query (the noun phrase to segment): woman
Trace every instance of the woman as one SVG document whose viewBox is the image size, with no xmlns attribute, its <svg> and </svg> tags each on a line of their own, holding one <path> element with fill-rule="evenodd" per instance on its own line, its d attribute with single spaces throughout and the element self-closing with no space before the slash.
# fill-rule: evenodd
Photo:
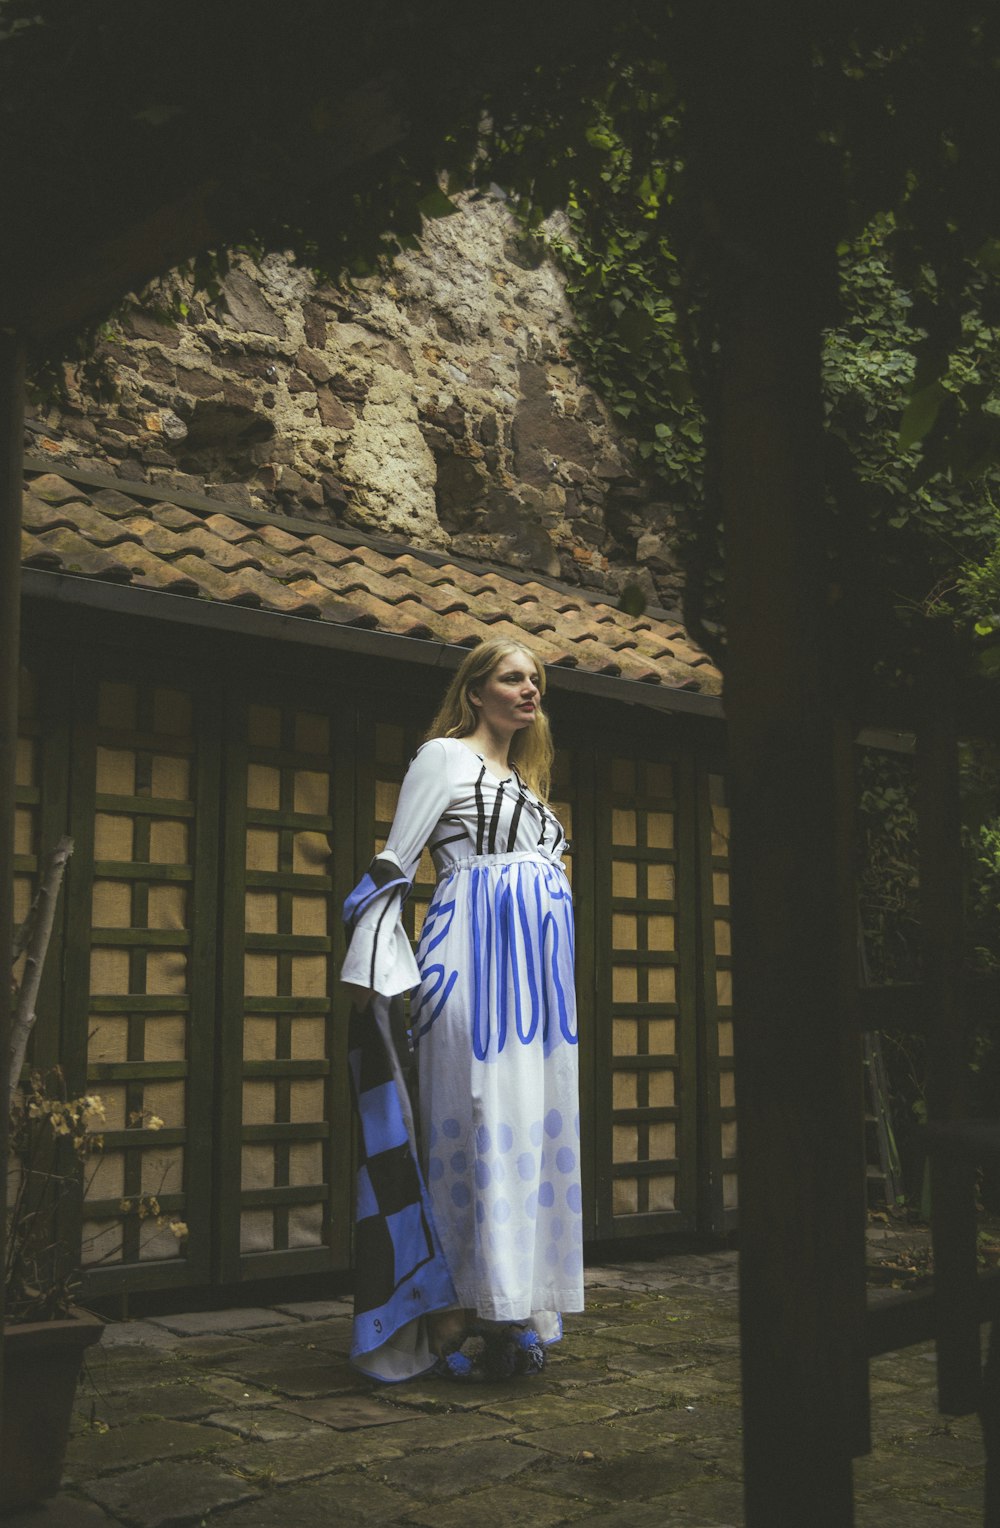
<svg viewBox="0 0 1000 1528">
<path fill-rule="evenodd" d="M 352 1070 L 361 1102 L 366 1173 L 380 1141 L 399 1153 L 403 1128 L 412 1142 L 415 1133 L 405 1097 L 400 1100 L 401 1117 L 379 1132 L 365 1124 L 365 1093 L 391 1108 L 403 1085 L 393 1050 L 387 1000 L 411 988 L 410 1034 L 419 1073 L 419 1180 L 410 1184 L 407 1254 L 369 1226 L 373 1262 L 393 1260 L 396 1280 L 372 1328 L 369 1305 L 356 1313 L 354 1361 L 384 1379 L 406 1377 L 442 1356 L 441 1371 L 460 1377 L 531 1371 L 541 1365 L 543 1347 L 561 1335 L 560 1312 L 583 1309 L 577 1052 L 571 895 L 561 862 L 565 834 L 546 804 L 553 750 L 543 706 L 544 672 L 526 648 L 495 640 L 473 648 L 454 677 L 426 740 L 406 772 L 387 844 L 344 908 L 354 930 L 342 977 L 356 989 Z M 399 913 L 426 843 L 439 876 L 414 958 L 401 926 Z M 380 1035 L 393 1088 L 375 1080 L 389 1072 L 369 1069 L 370 1087 L 359 1086 L 361 1045 Z M 359 1228 L 372 1219 L 369 1184 L 361 1180 Z M 386 1291 L 389 1281 L 370 1271 L 358 1285 Z M 380 1217 L 402 1228 L 401 1208 Z M 385 1201 L 397 1206 L 402 1191 L 386 1188 Z M 379 1172 L 390 1160 L 377 1151 Z M 415 1315 L 432 1315 L 418 1328 Z"/>
</svg>

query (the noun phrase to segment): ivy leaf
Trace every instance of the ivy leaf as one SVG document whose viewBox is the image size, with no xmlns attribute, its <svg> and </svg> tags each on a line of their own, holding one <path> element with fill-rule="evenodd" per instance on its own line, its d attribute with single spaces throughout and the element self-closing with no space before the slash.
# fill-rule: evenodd
<svg viewBox="0 0 1000 1528">
<path fill-rule="evenodd" d="M 940 381 L 935 381 L 912 396 L 903 412 L 897 439 L 901 449 L 907 449 L 920 443 L 934 426 L 941 406 L 947 394 L 946 389 Z"/>
<path fill-rule="evenodd" d="M 436 187 L 419 200 L 418 207 L 423 216 L 429 220 L 451 216 L 459 212 L 459 208 L 443 190 Z"/>
</svg>

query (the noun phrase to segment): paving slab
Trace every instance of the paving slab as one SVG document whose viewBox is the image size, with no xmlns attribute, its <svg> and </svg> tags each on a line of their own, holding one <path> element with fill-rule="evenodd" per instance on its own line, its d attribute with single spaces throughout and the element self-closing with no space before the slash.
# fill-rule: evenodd
<svg viewBox="0 0 1000 1528">
<path fill-rule="evenodd" d="M 192 1457 L 219 1449 L 225 1445 L 226 1436 L 217 1429 L 175 1420 L 158 1419 L 99 1429 L 86 1429 L 71 1438 L 67 1448 L 65 1477 L 76 1482 L 113 1471 L 128 1469 L 145 1462 Z"/>
<path fill-rule="evenodd" d="M 224 1528 L 341 1528 L 341 1525 L 394 1523 L 404 1519 L 409 1523 L 413 1509 L 412 1499 L 363 1473 L 320 1478 L 303 1485 L 271 1490 L 253 1501 L 225 1513 Z"/>
<path fill-rule="evenodd" d="M 428 1528 L 469 1528 L 469 1524 L 478 1522 L 493 1528 L 553 1528 L 557 1525 L 585 1519 L 592 1509 L 590 1503 L 550 1494 L 541 1490 L 525 1490 L 519 1481 L 505 1482 L 501 1490 L 493 1488 L 444 1501 L 438 1500 L 421 1508 L 411 1509 L 406 1518 L 406 1523 Z"/>
<path fill-rule="evenodd" d="M 305 1322 L 291 1318 L 290 1323 L 277 1327 L 250 1330 L 244 1334 L 253 1346 L 260 1348 L 286 1349 L 289 1353 L 305 1350 L 314 1350 L 320 1347 L 327 1348 L 333 1345 L 339 1347 L 346 1359 L 350 1349 L 351 1335 L 351 1323 L 347 1318 L 339 1317 L 313 1322 Z"/>
<path fill-rule="evenodd" d="M 147 1347 L 174 1347 L 178 1340 L 177 1335 L 156 1321 L 128 1321 L 108 1322 L 104 1328 L 101 1340 L 102 1347 L 130 1346 Z"/>
<path fill-rule="evenodd" d="M 382 1480 L 421 1500 L 435 1502 L 458 1496 L 467 1497 L 471 1486 L 489 1482 L 496 1486 L 526 1472 L 547 1467 L 548 1461 L 523 1441 L 501 1438 L 448 1449 L 443 1458 L 440 1450 L 418 1454 L 388 1464 L 379 1472 Z"/>
<path fill-rule="evenodd" d="M 633 1503 L 596 1512 L 580 1520 L 581 1528 L 650 1528 L 742 1528 L 743 1520 L 741 1505 L 735 1503 L 731 1513 L 721 1517 L 714 1512 L 709 1516 L 696 1509 L 692 1514 L 685 1506 L 691 1488 L 686 1488 L 679 1495 L 660 1498 L 641 1503 Z M 881 1528 L 891 1528 L 885 1523 Z"/>
<path fill-rule="evenodd" d="M 304 1302 L 296 1302 L 276 1305 L 273 1309 L 306 1322 L 325 1320 L 334 1317 L 342 1317 L 353 1318 L 353 1302 L 349 1299 L 335 1299 Z"/>
<path fill-rule="evenodd" d="M 314 1420 L 288 1412 L 276 1405 L 266 1408 L 245 1408 L 214 1412 L 205 1418 L 206 1424 L 243 1438 L 270 1443 L 293 1439 L 316 1429 Z"/>
<path fill-rule="evenodd" d="M 246 1481 L 200 1461 L 149 1464 L 140 1469 L 105 1477 L 90 1484 L 86 1493 L 97 1503 L 137 1528 L 186 1528 L 217 1509 L 236 1505 L 259 1495 L 259 1489 Z"/>
<path fill-rule="evenodd" d="M 2 1518 L 3 1528 L 108 1528 L 110 1524 L 117 1528 L 118 1520 L 110 1517 L 98 1505 L 64 1493 L 60 1494 L 49 1501 L 40 1505 Z"/>
<path fill-rule="evenodd" d="M 288 1401 L 281 1403 L 281 1409 L 288 1414 L 296 1414 L 301 1418 L 321 1423 L 325 1426 L 341 1432 L 358 1430 L 373 1427 L 397 1426 L 414 1419 L 410 1410 L 385 1401 L 364 1396 L 329 1396 L 313 1401 Z"/>
<path fill-rule="evenodd" d="M 325 1355 L 304 1351 L 290 1355 L 283 1351 L 276 1353 L 268 1349 L 251 1348 L 223 1359 L 220 1368 L 248 1382 L 260 1383 L 276 1393 L 291 1397 L 315 1397 L 338 1392 L 358 1390 L 359 1377 L 346 1361 L 332 1361 Z"/>
<path fill-rule="evenodd" d="M 178 1341 L 174 1354 L 179 1362 L 197 1366 L 220 1366 L 230 1357 L 240 1353 L 253 1351 L 254 1345 L 249 1337 L 228 1334 L 214 1335 L 199 1337 L 188 1337 Z"/>
<path fill-rule="evenodd" d="M 178 1336 L 221 1335 L 269 1327 L 295 1324 L 295 1317 L 274 1308 L 252 1307 L 184 1313 L 173 1315 L 149 1317 L 150 1323 Z"/>
<path fill-rule="evenodd" d="M 259 1436 L 235 1437 L 223 1434 L 224 1446 L 215 1457 L 220 1466 L 264 1489 L 326 1475 L 344 1467 L 341 1453 L 332 1446 L 335 1435 L 318 1423 L 294 1438 L 268 1441 Z"/>
<path fill-rule="evenodd" d="M 676 1492 L 706 1473 L 704 1467 L 677 1448 L 661 1448 L 640 1453 L 632 1452 L 614 1457 L 607 1454 L 585 1459 L 583 1450 L 571 1461 L 564 1460 L 524 1480 L 526 1486 L 597 1504 L 634 1504 Z"/>
<path fill-rule="evenodd" d="M 170 1382 L 102 1395 L 88 1400 L 78 1391 L 77 1403 L 82 1416 L 91 1422 L 97 1421 L 112 1425 L 155 1418 L 196 1419 L 220 1408 L 221 1396 L 208 1382 L 199 1385 L 193 1378 L 191 1382 Z"/>
<path fill-rule="evenodd" d="M 626 1412 L 653 1408 L 662 1404 L 662 1397 L 652 1390 L 636 1385 L 611 1383 L 595 1385 L 580 1393 L 573 1389 L 565 1394 L 542 1392 L 531 1393 L 509 1387 L 506 1394 L 486 1404 L 482 1409 L 515 1424 L 520 1431 L 530 1431 L 539 1427 L 550 1427 L 564 1421 L 575 1423 L 608 1418 Z"/>
</svg>

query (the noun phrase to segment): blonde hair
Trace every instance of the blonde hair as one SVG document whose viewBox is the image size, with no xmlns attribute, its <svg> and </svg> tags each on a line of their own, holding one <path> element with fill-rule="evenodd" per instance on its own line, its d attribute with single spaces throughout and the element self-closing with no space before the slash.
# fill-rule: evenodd
<svg viewBox="0 0 1000 1528">
<path fill-rule="evenodd" d="M 499 637 L 483 642 L 471 649 L 454 676 L 426 735 L 426 739 L 445 737 L 465 738 L 476 730 L 479 717 L 469 698 L 469 692 L 486 679 L 509 653 L 523 651 L 532 657 L 530 646 Z M 515 733 L 511 740 L 509 759 L 529 788 L 543 801 L 548 801 L 554 751 L 548 719 L 539 703 L 531 725 Z M 539 662 L 537 669 L 540 696 L 546 692 L 544 667 Z"/>
</svg>

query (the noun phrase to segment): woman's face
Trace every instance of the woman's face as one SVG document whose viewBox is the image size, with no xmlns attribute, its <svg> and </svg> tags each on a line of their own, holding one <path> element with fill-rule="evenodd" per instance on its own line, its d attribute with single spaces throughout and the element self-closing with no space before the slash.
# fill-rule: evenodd
<svg viewBox="0 0 1000 1528">
<path fill-rule="evenodd" d="M 511 735 L 533 724 L 540 700 L 539 669 L 533 657 L 525 650 L 514 648 L 504 655 L 485 678 L 469 689 L 469 697 L 480 723 L 495 731 Z"/>
</svg>

